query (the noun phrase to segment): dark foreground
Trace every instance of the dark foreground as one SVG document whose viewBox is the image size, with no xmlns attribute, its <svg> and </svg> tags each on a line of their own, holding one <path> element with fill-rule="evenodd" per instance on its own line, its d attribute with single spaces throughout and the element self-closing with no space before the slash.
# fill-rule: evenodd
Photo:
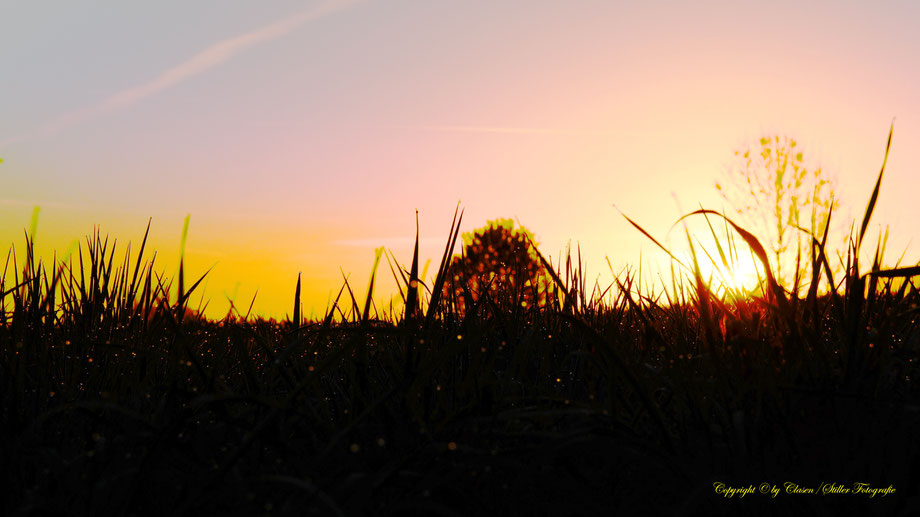
<svg viewBox="0 0 920 517">
<path fill-rule="evenodd" d="M 300 325 L 230 317 L 218 323 L 197 318 L 187 307 L 189 290 L 179 279 L 179 297 L 169 302 L 170 287 L 145 263 L 117 265 L 100 239 L 88 241 L 86 267 L 62 266 L 48 271 L 28 259 L 23 276 L 5 275 L 0 293 L 0 512 L 4 515 L 596 515 L 835 515 L 844 510 L 863 515 L 916 515 L 920 508 L 920 396 L 917 389 L 920 291 L 908 281 L 912 270 L 862 276 L 854 267 L 833 294 L 800 298 L 786 294 L 736 301 L 716 297 L 702 284 L 672 292 L 672 304 L 634 294 L 629 274 L 603 303 L 587 293 L 577 271 L 553 277 L 554 289 L 541 295 L 509 283 L 462 306 L 440 280 L 424 305 L 407 293 L 405 314 L 375 318 L 371 302 L 362 305 L 346 293 L 324 321 Z M 417 281 L 414 266 L 404 287 Z"/>
</svg>

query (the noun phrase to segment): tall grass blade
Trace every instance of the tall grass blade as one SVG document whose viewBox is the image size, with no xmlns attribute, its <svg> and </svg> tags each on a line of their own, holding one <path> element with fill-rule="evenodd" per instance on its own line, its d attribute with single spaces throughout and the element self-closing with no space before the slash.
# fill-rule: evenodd
<svg viewBox="0 0 920 517">
<path fill-rule="evenodd" d="M 34 240 L 37 230 L 39 215 L 41 210 L 39 206 L 35 206 L 32 213 L 30 222 L 29 231 L 29 236 Z"/>
<path fill-rule="evenodd" d="M 732 267 L 730 266 L 720 241 L 707 215 L 703 214 L 712 235 L 715 243 L 722 263 L 724 267 L 728 270 Z M 706 249 L 701 246 L 701 249 Z M 709 255 L 707 251 L 707 256 Z"/>
<path fill-rule="evenodd" d="M 552 265 L 543 255 L 526 234 L 525 237 L 537 256 L 543 266 L 559 290 L 563 292 L 565 297 L 565 307 L 571 306 L 570 298 L 571 296 L 567 288 L 566 282 L 563 281 L 556 272 Z"/>
<path fill-rule="evenodd" d="M 375 258 L 370 277 L 362 318 L 362 323 L 366 324 L 369 319 L 370 310 L 372 303 L 372 297 L 374 288 L 376 272 L 379 265 L 384 248 L 380 247 L 375 249 Z"/>
<path fill-rule="evenodd" d="M 300 326 L 302 321 L 301 318 L 301 272 L 299 272 L 295 290 L 294 302 L 294 306 L 292 316 L 292 323 L 294 324 L 295 328 Z"/>
<path fill-rule="evenodd" d="M 253 297 L 249 306 L 247 312 L 243 317 L 244 322 L 248 321 L 258 294 L 258 288 L 254 293 Z"/>
<path fill-rule="evenodd" d="M 352 317 L 353 321 L 357 321 L 360 311 L 356 299 L 356 297 L 348 281 L 348 276 L 345 275 L 344 271 L 340 267 L 340 271 L 343 277 L 344 284 L 350 296 L 352 304 Z"/>
<path fill-rule="evenodd" d="M 463 215 L 458 203 L 452 223 L 447 245 L 446 245 L 439 268 L 438 272 L 431 290 L 431 296 L 428 309 L 426 315 L 426 327 L 430 326 L 437 311 L 439 306 L 443 288 L 445 282 L 450 268 L 450 259 L 458 237 Z"/>
<path fill-rule="evenodd" d="M 338 303 L 345 289 L 346 285 L 347 284 L 343 284 L 338 293 L 334 301 L 328 310 L 327 314 L 326 314 L 321 328 L 326 329 L 330 328 L 332 324 L 335 311 L 338 307 Z"/>
<path fill-rule="evenodd" d="M 675 261 L 686 269 L 689 268 L 685 264 L 676 257 L 665 247 L 653 237 L 643 228 L 637 223 L 627 216 L 621 211 L 617 207 L 613 207 L 616 208 L 625 219 L 655 244 L 662 250 L 666 253 Z"/>
<path fill-rule="evenodd" d="M 181 307 L 185 307 L 186 304 L 191 295 L 195 290 L 212 270 L 214 266 L 212 266 L 183 294 L 181 298 L 178 299 L 177 304 Z"/>
<path fill-rule="evenodd" d="M 392 250 L 387 249 L 384 253 L 384 257 L 386 260 L 397 287 L 400 298 L 405 305 L 406 299 L 406 295 L 402 288 L 403 284 L 408 286 L 409 281 L 402 267 L 400 267 Z M 396 267 L 394 267 L 393 263 L 396 263 Z"/>
<path fill-rule="evenodd" d="M 178 290 L 177 297 L 182 298 L 184 291 L 184 259 L 190 219 L 190 214 L 188 214 L 184 220 L 180 243 L 180 261 L 178 275 Z"/>
<path fill-rule="evenodd" d="M 887 163 L 893 132 L 893 122 L 892 122 L 886 145 L 885 153 L 882 166 L 865 212 L 858 236 L 856 247 L 856 251 L 858 252 L 864 237 L 880 191 L 880 186 L 885 168 Z"/>
<path fill-rule="evenodd" d="M 149 217 L 148 222 L 138 255 L 131 283 L 128 289 L 129 296 L 133 299 L 136 290 L 138 274 L 141 269 L 142 259 L 149 234 L 150 227 L 153 219 Z"/>
<path fill-rule="evenodd" d="M 412 320 L 417 316 L 419 301 L 419 292 L 418 285 L 419 281 L 418 270 L 419 236 L 418 209 L 416 211 L 416 232 L 412 263 L 410 269 L 408 287 L 406 298 L 406 306 L 404 319 L 408 320 Z"/>
</svg>

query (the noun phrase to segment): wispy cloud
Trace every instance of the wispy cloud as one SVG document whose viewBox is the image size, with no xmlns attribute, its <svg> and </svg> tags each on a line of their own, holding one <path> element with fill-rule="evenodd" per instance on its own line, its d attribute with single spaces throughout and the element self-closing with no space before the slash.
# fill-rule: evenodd
<svg viewBox="0 0 920 517">
<path fill-rule="evenodd" d="M 34 132 L 9 138 L 0 142 L 1 147 L 36 136 L 48 136 L 103 114 L 125 108 L 224 63 L 245 50 L 257 45 L 283 36 L 299 28 L 309 22 L 343 9 L 353 4 L 357 0 L 328 0 L 320 4 L 244 34 L 223 40 L 216 43 L 179 64 L 162 72 L 149 82 L 117 92 L 96 104 L 66 113 L 47 123 Z"/>
<path fill-rule="evenodd" d="M 415 241 L 415 237 L 399 236 L 397 237 L 379 237 L 355 239 L 338 240 L 330 242 L 333 245 L 351 247 L 362 247 L 366 248 L 384 246 L 389 248 L 410 247 L 414 245 Z M 443 240 L 431 237 L 418 239 L 421 247 L 443 244 Z"/>
<path fill-rule="evenodd" d="M 47 207 L 66 209 L 70 210 L 87 208 L 87 206 L 69 203 L 64 203 L 56 201 L 29 200 L 13 199 L 0 199 L 0 207 L 27 207 L 32 208 L 36 207 L 49 208 Z"/>
<path fill-rule="evenodd" d="M 573 136 L 585 136 L 598 135 L 596 136 L 619 134 L 619 132 L 604 130 L 569 128 L 550 128 L 507 126 L 452 125 L 423 125 L 419 126 L 398 126 L 397 129 L 402 129 L 441 132 L 468 133 L 480 133 L 528 135 L 550 135 Z"/>
</svg>

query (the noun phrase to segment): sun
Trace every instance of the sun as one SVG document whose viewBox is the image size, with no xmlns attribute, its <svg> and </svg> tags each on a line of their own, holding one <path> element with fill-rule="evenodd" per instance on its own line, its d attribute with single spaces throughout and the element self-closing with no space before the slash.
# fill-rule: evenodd
<svg viewBox="0 0 920 517">
<path fill-rule="evenodd" d="M 727 265 L 720 261 L 716 263 L 704 257 L 699 261 L 700 271 L 704 279 L 710 283 L 710 288 L 715 292 L 738 296 L 748 297 L 759 293 L 764 276 L 762 269 L 752 257 L 737 256 L 729 260 L 726 256 Z"/>
<path fill-rule="evenodd" d="M 757 264 L 752 258 L 748 260 L 741 260 L 732 265 L 728 273 L 728 282 L 734 290 L 750 293 L 757 291 L 764 277 Z"/>
</svg>

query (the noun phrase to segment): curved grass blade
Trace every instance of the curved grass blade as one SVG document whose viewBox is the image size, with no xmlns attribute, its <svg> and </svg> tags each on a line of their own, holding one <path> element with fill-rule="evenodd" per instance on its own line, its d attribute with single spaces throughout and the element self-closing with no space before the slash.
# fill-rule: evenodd
<svg viewBox="0 0 920 517">
<path fill-rule="evenodd" d="M 757 238 L 752 234 L 721 213 L 713 210 L 705 209 L 700 209 L 684 215 L 674 225 L 693 215 L 701 215 L 710 214 L 722 217 L 725 221 L 729 223 L 748 245 L 763 265 L 770 289 L 776 298 L 781 310 L 789 316 L 789 310 L 788 301 L 783 290 L 776 281 L 771 269 L 768 257 L 765 249 Z"/>
</svg>

